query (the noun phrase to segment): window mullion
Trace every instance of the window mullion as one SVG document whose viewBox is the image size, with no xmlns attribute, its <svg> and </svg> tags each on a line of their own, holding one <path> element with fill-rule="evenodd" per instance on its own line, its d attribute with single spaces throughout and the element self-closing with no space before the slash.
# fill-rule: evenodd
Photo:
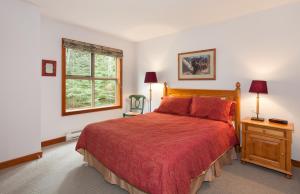
<svg viewBox="0 0 300 194">
<path fill-rule="evenodd" d="M 95 76 L 95 54 L 93 53 L 91 53 L 91 69 L 92 85 L 92 107 L 95 107 L 95 95 L 96 97 L 95 90 L 95 78 L 94 80 Z"/>
</svg>

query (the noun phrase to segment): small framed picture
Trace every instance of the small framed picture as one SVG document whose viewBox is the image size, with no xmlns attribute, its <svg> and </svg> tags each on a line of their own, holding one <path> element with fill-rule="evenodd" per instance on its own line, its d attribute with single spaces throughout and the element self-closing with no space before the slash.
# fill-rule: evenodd
<svg viewBox="0 0 300 194">
<path fill-rule="evenodd" d="M 42 76 L 56 76 L 56 61 L 50 60 L 42 60 Z"/>
<path fill-rule="evenodd" d="M 216 49 L 214 48 L 215 49 L 211 49 L 180 53 L 178 55 L 178 79 L 181 80 L 216 80 Z"/>
</svg>

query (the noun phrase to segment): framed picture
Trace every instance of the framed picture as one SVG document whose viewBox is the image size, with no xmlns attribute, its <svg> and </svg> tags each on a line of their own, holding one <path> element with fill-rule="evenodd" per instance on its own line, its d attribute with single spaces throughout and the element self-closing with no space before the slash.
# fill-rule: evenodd
<svg viewBox="0 0 300 194">
<path fill-rule="evenodd" d="M 181 80 L 216 80 L 216 50 L 215 48 L 213 49 L 202 50 L 196 51 L 183 53 L 179 53 L 178 56 L 178 79 Z"/>
<path fill-rule="evenodd" d="M 42 60 L 42 76 L 56 76 L 56 61 L 50 60 Z"/>
</svg>

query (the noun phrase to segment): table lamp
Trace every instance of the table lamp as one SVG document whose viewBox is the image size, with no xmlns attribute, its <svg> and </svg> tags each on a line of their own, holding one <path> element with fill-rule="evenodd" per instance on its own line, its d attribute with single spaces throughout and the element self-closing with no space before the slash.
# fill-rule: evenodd
<svg viewBox="0 0 300 194">
<path fill-rule="evenodd" d="M 148 112 L 151 112 L 151 108 L 152 94 L 151 83 L 155 83 L 159 82 L 157 80 L 156 72 L 146 72 L 145 77 L 144 83 L 150 83 L 149 99 L 150 108 L 149 109 L 150 111 Z"/>
<path fill-rule="evenodd" d="M 268 94 L 267 82 L 262 80 L 253 80 L 250 87 L 249 92 L 252 93 L 257 93 L 256 111 L 256 117 L 252 117 L 251 120 L 260 121 L 264 121 L 264 118 L 259 118 L 259 94 Z"/>
</svg>

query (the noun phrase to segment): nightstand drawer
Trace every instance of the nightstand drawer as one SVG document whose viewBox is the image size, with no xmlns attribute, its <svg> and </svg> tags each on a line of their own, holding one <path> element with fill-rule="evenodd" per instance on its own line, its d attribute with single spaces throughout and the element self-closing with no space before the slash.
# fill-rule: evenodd
<svg viewBox="0 0 300 194">
<path fill-rule="evenodd" d="M 261 135 L 249 134 L 246 138 L 246 147 L 247 158 L 251 161 L 257 162 L 266 165 L 285 170 L 285 142 L 286 141 L 275 138 L 262 136 Z"/>
<path fill-rule="evenodd" d="M 285 135 L 283 131 L 278 130 L 268 129 L 260 127 L 254 126 L 248 126 L 249 133 L 250 132 L 254 132 L 270 135 L 280 137 L 285 137 Z"/>
</svg>

